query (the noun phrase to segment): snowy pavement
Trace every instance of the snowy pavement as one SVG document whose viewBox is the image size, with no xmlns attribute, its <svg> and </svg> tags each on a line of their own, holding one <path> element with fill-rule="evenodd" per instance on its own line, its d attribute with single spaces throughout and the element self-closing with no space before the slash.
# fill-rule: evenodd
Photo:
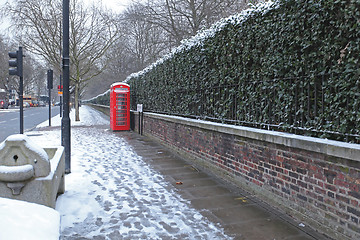
<svg viewBox="0 0 360 240">
<path fill-rule="evenodd" d="M 58 197 L 56 209 L 61 214 L 61 239 L 233 239 L 224 233 L 223 229 L 206 218 L 197 210 L 191 207 L 190 202 L 182 198 L 171 184 L 165 180 L 163 176 L 146 163 L 141 156 L 137 155 L 127 141 L 128 134 L 115 134 L 109 130 L 109 121 L 96 111 L 84 105 L 80 110 L 80 117 L 82 121 L 77 123 L 72 122 L 71 139 L 71 174 L 66 175 L 66 193 Z M 48 145 L 60 145 L 60 131 L 58 127 L 47 127 L 45 122 L 39 130 L 26 133 L 34 140 L 43 146 Z M 52 126 L 60 125 L 60 118 L 58 116 L 52 119 Z M 75 116 L 71 116 L 72 121 Z"/>
</svg>

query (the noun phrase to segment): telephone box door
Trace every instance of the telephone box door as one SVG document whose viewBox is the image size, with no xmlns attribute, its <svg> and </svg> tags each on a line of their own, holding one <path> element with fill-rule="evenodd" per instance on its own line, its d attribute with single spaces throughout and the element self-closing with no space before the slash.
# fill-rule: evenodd
<svg viewBox="0 0 360 240">
<path fill-rule="evenodd" d="M 113 131 L 130 130 L 130 86 L 124 83 L 115 83 L 111 85 L 110 94 L 110 127 Z"/>
</svg>

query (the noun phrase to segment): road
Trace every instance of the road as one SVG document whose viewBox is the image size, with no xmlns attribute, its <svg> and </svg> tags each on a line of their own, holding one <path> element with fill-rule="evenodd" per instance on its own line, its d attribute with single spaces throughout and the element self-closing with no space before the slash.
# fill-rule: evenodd
<svg viewBox="0 0 360 240">
<path fill-rule="evenodd" d="M 20 133 L 20 113 L 18 108 L 10 108 L 8 109 L 0 109 L 0 142 L 6 139 L 7 136 L 14 134 Z M 39 124 L 47 120 L 49 115 L 49 106 L 45 107 L 24 108 L 24 132 L 31 130 Z M 59 114 L 59 107 L 52 107 L 51 114 L 52 112 L 52 116 Z"/>
</svg>

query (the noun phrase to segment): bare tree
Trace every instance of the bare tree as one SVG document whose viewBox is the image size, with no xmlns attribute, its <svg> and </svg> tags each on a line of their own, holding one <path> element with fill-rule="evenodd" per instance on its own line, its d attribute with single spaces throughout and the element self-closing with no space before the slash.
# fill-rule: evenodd
<svg viewBox="0 0 360 240">
<path fill-rule="evenodd" d="M 209 27 L 212 24 L 222 18 L 228 16 L 246 8 L 248 1 L 246 0 L 147 0 L 144 4 L 146 11 L 148 21 L 160 27 L 168 34 L 169 34 L 172 45 L 178 45 L 185 38 L 195 35 L 200 29 Z"/>
<path fill-rule="evenodd" d="M 75 85 L 75 108 L 78 109 L 78 97 L 89 80 L 98 75 L 106 69 L 107 63 L 105 55 L 109 49 L 119 36 L 117 25 L 112 15 L 108 15 L 103 9 L 98 6 L 94 5 L 90 8 L 86 8 L 77 3 L 75 0 L 72 2 L 71 19 L 70 17 L 71 26 L 71 40 L 72 66 L 71 70 L 72 74 L 72 79 Z M 78 111 L 76 113 L 76 120 L 79 120 Z"/>
<path fill-rule="evenodd" d="M 46 93 L 46 87 L 47 89 L 46 82 L 45 69 L 43 65 L 31 55 L 25 52 L 25 56 L 23 60 L 24 61 L 23 66 L 23 73 L 24 83 L 23 88 L 25 96 L 26 95 L 34 95 L 39 96 L 43 93 Z"/>
<path fill-rule="evenodd" d="M 89 80 L 98 75 L 106 68 L 107 64 L 105 56 L 107 51 L 117 38 L 117 26 L 112 15 L 108 14 L 109 11 L 105 11 L 100 1 L 95 5 L 88 7 L 80 0 L 72 0 L 70 7 L 70 60 L 71 64 L 70 75 L 71 84 L 74 88 L 75 108 L 76 109 L 75 120 L 79 122 L 79 96 Z M 19 0 L 12 3 L 7 3 L 7 8 L 17 30 L 18 35 L 16 36 L 23 45 L 25 49 L 35 54 L 40 56 L 58 72 L 61 72 L 61 46 L 62 0 Z"/>
<path fill-rule="evenodd" d="M 162 55 L 166 52 L 167 44 L 166 34 L 164 32 L 159 26 L 153 24 L 146 19 L 145 10 L 143 5 L 134 3 L 130 5 L 124 12 L 118 15 L 118 23 L 119 37 L 113 46 L 110 48 L 108 58 L 109 65 L 108 69 L 99 76 L 106 85 L 107 89 L 114 81 L 122 81 L 131 73 L 139 71 L 158 59 Z M 91 81 L 90 85 L 92 89 L 93 94 L 99 94 L 102 87 L 97 81 Z"/>
<path fill-rule="evenodd" d="M 7 53 L 9 50 L 8 46 L 4 40 L 3 36 L 0 35 L 0 50 L 1 48 L 0 55 L 0 88 L 6 88 L 8 84 L 7 83 L 9 75 L 8 74 L 8 57 Z"/>
<path fill-rule="evenodd" d="M 127 30 L 125 35 L 127 44 L 127 51 L 131 52 L 135 59 L 136 67 L 139 71 L 156 60 L 162 54 L 166 48 L 166 37 L 162 30 L 159 26 L 155 25 L 146 19 L 145 11 L 146 11 L 145 7 L 139 4 L 130 5 L 122 16 L 123 20 L 122 23 Z"/>
<path fill-rule="evenodd" d="M 0 35 L 0 50 L 1 48 L 0 55 L 0 87 L 1 89 L 5 89 L 8 93 L 10 89 L 11 90 L 13 85 L 15 85 L 16 81 L 16 79 L 14 78 L 10 78 L 8 72 L 8 62 L 9 58 L 7 54 L 9 50 L 9 45 L 5 38 L 4 37 Z"/>
</svg>

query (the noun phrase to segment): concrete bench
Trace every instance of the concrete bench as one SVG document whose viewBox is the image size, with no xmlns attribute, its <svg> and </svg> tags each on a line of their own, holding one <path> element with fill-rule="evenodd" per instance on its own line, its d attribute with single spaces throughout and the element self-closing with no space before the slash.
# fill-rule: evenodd
<svg viewBox="0 0 360 240">
<path fill-rule="evenodd" d="M 60 146 L 51 148 L 42 148 L 33 143 L 27 136 L 20 134 L 16 134 L 8 137 L 5 141 L 0 144 L 0 197 L 26 201 L 36 203 L 55 208 L 57 194 L 63 194 L 65 190 L 64 180 L 65 166 L 64 147 Z"/>
</svg>

